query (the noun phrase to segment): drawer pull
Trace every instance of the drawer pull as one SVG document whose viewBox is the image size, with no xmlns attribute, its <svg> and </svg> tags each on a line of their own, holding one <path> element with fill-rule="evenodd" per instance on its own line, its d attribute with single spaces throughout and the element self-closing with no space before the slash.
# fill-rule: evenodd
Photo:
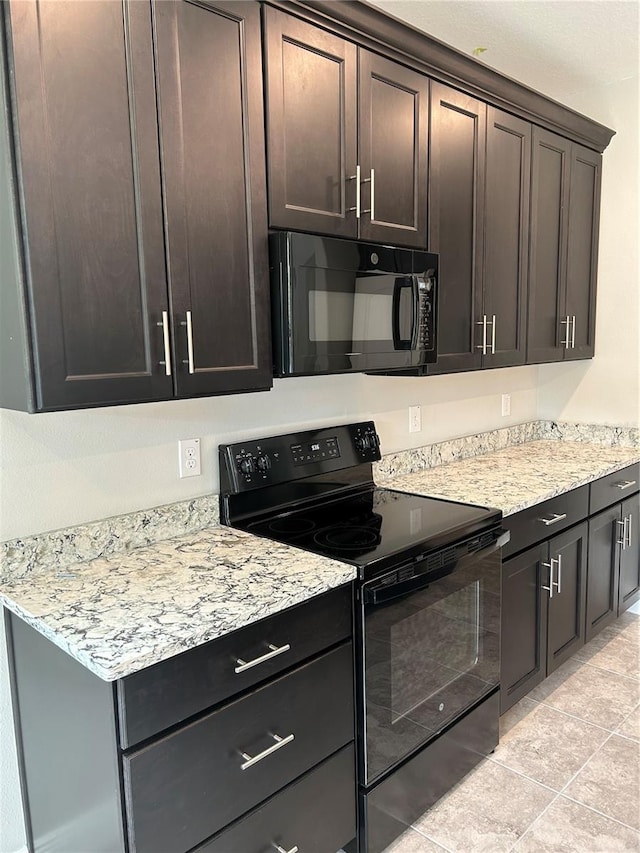
<svg viewBox="0 0 640 853">
<path fill-rule="evenodd" d="M 636 485 L 636 480 L 626 480 L 624 481 L 617 482 L 613 485 L 621 490 L 624 490 L 632 486 Z"/>
<path fill-rule="evenodd" d="M 295 845 L 287 851 L 281 846 L 275 843 L 274 842 L 273 846 L 277 853 L 298 853 L 299 849 L 297 845 Z"/>
<path fill-rule="evenodd" d="M 235 661 L 237 665 L 234 669 L 235 674 L 239 674 L 253 667 L 269 660 L 277 656 L 290 650 L 290 644 L 284 644 L 283 646 L 277 647 L 272 644 L 267 644 L 270 651 L 259 657 L 247 662 L 240 658 Z"/>
<path fill-rule="evenodd" d="M 551 518 L 538 518 L 537 520 L 541 522 L 546 526 L 552 525 L 562 520 L 568 518 L 566 513 L 561 514 L 553 513 Z"/>
<path fill-rule="evenodd" d="M 276 734 L 271 735 L 275 742 L 269 747 L 262 752 L 253 757 L 244 752 L 239 753 L 245 761 L 241 764 L 241 770 L 245 770 L 254 765 L 294 740 L 294 735 L 292 732 L 291 734 L 283 738 Z"/>
</svg>

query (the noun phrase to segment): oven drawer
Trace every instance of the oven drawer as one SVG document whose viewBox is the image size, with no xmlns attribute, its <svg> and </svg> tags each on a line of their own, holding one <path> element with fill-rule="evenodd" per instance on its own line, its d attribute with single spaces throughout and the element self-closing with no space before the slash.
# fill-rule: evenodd
<svg viewBox="0 0 640 853">
<path fill-rule="evenodd" d="M 127 819 L 132 853 L 183 853 L 209 837 L 354 738 L 352 646 L 349 642 L 144 748 L 123 757 Z"/>
<path fill-rule="evenodd" d="M 266 803 L 220 834 L 213 840 L 198 848 L 194 853 L 263 853 L 276 850 L 276 844 L 288 851 L 297 848 L 305 853 L 324 853 L 338 851 L 356 835 L 356 789 L 354 748 L 351 744 L 272 798 Z"/>
<path fill-rule="evenodd" d="M 503 549 L 503 559 L 550 537 L 587 517 L 589 505 L 589 484 L 562 494 L 503 519 L 503 526 L 511 532 L 511 540 Z"/>
<path fill-rule="evenodd" d="M 640 462 L 612 473 L 591 483 L 590 502 L 589 514 L 594 514 L 624 499 L 638 490 L 640 481 Z"/>
<path fill-rule="evenodd" d="M 195 648 L 122 679 L 117 684 L 121 747 L 127 748 L 216 704 L 351 636 L 351 585 L 346 585 Z M 267 656 L 262 662 L 242 668 L 240 661 L 250 664 Z M 269 653 L 279 649 L 284 650 L 269 657 Z"/>
</svg>

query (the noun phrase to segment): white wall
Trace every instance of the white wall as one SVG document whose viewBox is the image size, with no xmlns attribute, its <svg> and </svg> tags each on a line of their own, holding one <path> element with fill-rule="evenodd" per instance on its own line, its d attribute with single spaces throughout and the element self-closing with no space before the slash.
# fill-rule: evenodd
<svg viewBox="0 0 640 853">
<path fill-rule="evenodd" d="M 603 161 L 602 204 L 598 273 L 598 295 L 596 321 L 596 357 L 590 361 L 540 366 L 539 411 L 541 418 L 554 418 L 573 421 L 638 425 L 640 418 L 640 278 L 638 250 L 638 236 L 640 229 L 638 189 L 640 185 L 639 116 L 639 95 L 638 76 L 611 85 L 599 87 L 564 99 L 567 104 L 617 131 L 605 153 Z"/>
</svg>

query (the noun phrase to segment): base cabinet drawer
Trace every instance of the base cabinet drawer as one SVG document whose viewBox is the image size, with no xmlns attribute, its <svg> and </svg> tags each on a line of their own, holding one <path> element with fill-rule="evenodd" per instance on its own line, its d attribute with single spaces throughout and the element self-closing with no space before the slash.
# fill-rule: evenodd
<svg viewBox="0 0 640 853">
<path fill-rule="evenodd" d="M 185 853 L 260 803 L 352 740 L 354 736 L 352 646 L 349 642 L 157 741 L 122 758 L 131 853 Z"/>
<path fill-rule="evenodd" d="M 639 490 L 640 478 L 640 463 L 636 463 L 621 470 L 614 472 L 591 483 L 589 513 L 594 514 L 605 508 L 621 501 Z"/>
<path fill-rule="evenodd" d="M 560 495 L 504 518 L 502 525 L 512 533 L 510 541 L 503 550 L 503 560 L 522 550 L 551 537 L 586 518 L 588 514 L 589 496 L 589 485 L 585 485 Z"/>
<path fill-rule="evenodd" d="M 297 849 L 306 853 L 335 853 L 356 836 L 356 792 L 354 747 L 350 744 L 335 755 L 275 796 L 212 840 L 197 849 L 194 853 L 274 853 L 279 847 L 286 851 Z"/>
</svg>

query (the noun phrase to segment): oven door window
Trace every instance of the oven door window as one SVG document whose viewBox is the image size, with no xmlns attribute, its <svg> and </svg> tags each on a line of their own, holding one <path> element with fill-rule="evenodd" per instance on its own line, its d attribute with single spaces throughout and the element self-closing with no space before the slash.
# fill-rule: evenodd
<svg viewBox="0 0 640 853">
<path fill-rule="evenodd" d="M 404 758 L 434 738 L 468 709 L 497 687 L 499 678 L 500 552 L 495 550 L 484 557 L 480 554 L 461 560 L 451 573 L 421 589 L 382 605 L 364 604 L 364 646 L 366 749 L 365 770 L 366 784 L 370 784 Z"/>
</svg>

